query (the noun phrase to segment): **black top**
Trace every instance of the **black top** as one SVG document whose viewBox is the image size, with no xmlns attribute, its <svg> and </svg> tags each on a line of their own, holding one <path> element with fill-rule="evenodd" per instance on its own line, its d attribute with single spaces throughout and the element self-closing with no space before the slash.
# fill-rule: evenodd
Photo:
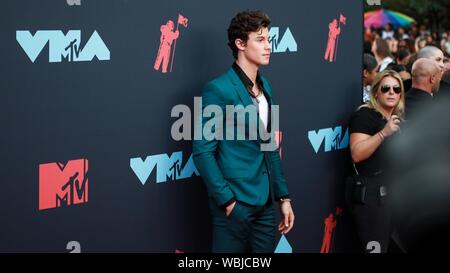
<svg viewBox="0 0 450 273">
<path fill-rule="evenodd" d="M 362 133 L 373 136 L 383 129 L 387 121 L 382 115 L 382 114 L 373 109 L 367 107 L 363 107 L 358 110 L 351 115 L 349 127 L 350 133 Z M 360 175 L 370 176 L 383 170 L 384 161 L 383 157 L 383 148 L 385 143 L 383 142 L 378 148 L 370 157 L 363 161 L 356 164 L 356 168 Z M 386 137 L 385 141 L 388 139 Z"/>
<path fill-rule="evenodd" d="M 253 102 L 256 106 L 258 105 L 259 101 L 253 94 L 252 89 L 254 85 L 252 81 L 250 79 L 235 61 L 232 66 L 232 67 L 247 90 Z M 267 128 L 267 132 L 271 132 L 271 103 L 265 89 L 264 88 L 262 79 L 260 74 L 258 70 L 256 78 L 256 85 L 257 83 L 259 89 L 263 92 L 263 94 L 267 100 L 269 109 L 268 110 L 269 114 Z M 259 114 L 259 107 L 257 107 L 257 110 Z"/>
<path fill-rule="evenodd" d="M 420 115 L 420 112 L 427 108 L 431 106 L 433 100 L 433 96 L 429 93 L 420 89 L 412 88 L 406 93 L 405 100 L 405 116 L 407 120 L 415 119 L 417 117 L 416 116 Z"/>
<path fill-rule="evenodd" d="M 252 81 L 251 80 L 239 66 L 235 61 L 232 66 L 233 70 L 235 71 L 242 82 L 251 96 L 253 97 L 252 93 L 252 89 L 254 85 Z M 256 80 L 256 84 L 257 84 L 259 89 L 263 91 L 265 94 L 265 91 L 263 87 L 263 84 L 259 71 L 257 73 Z"/>
</svg>

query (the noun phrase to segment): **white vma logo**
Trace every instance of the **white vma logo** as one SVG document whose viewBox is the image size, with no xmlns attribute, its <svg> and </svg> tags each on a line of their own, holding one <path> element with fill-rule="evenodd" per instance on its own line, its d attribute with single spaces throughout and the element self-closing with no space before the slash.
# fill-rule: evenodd
<svg viewBox="0 0 450 273">
<path fill-rule="evenodd" d="M 30 31 L 16 31 L 16 39 L 33 64 L 48 42 L 49 45 L 49 62 L 61 62 L 63 58 L 70 62 L 87 61 L 92 61 L 95 56 L 99 61 L 110 60 L 110 51 L 96 30 L 94 32 L 86 43 L 82 49 L 81 46 L 81 30 L 69 30 L 66 35 L 60 30 L 38 30 L 33 36 Z"/>
<path fill-rule="evenodd" d="M 287 52 L 285 51 L 293 52 L 297 52 L 297 44 L 289 28 L 289 26 L 286 30 L 283 35 L 284 36 L 280 36 L 279 31 L 279 27 L 271 27 L 269 31 L 269 42 L 271 45 L 271 51 L 274 53 Z"/>
</svg>

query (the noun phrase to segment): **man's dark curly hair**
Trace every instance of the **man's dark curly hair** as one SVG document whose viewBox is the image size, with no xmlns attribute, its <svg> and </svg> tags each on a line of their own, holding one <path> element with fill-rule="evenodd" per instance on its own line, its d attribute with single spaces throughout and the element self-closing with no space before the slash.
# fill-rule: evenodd
<svg viewBox="0 0 450 273">
<path fill-rule="evenodd" d="M 238 13 L 231 21 L 228 30 L 228 44 L 232 51 L 234 58 L 237 59 L 238 49 L 235 44 L 235 39 L 241 39 L 244 43 L 248 41 L 248 34 L 251 32 L 255 32 L 259 30 L 263 27 L 268 27 L 271 21 L 267 14 L 263 12 L 258 10 L 254 11 L 247 10 Z"/>
</svg>

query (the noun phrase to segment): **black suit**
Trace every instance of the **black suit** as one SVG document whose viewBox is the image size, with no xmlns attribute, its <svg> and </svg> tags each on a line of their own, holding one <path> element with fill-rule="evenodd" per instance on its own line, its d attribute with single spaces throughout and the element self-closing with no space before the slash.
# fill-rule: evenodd
<svg viewBox="0 0 450 273">
<path fill-rule="evenodd" d="M 440 83 L 439 93 L 438 91 L 435 95 L 435 99 L 440 101 L 445 100 L 449 100 L 450 98 L 450 82 L 448 82 L 444 80 L 443 79 Z"/>
<path fill-rule="evenodd" d="M 405 101 L 406 107 L 405 111 L 406 119 L 409 120 L 414 119 L 419 115 L 420 117 L 420 112 L 427 108 L 429 108 L 433 102 L 433 96 L 429 93 L 423 90 L 415 88 L 411 88 L 406 94 Z"/>
</svg>

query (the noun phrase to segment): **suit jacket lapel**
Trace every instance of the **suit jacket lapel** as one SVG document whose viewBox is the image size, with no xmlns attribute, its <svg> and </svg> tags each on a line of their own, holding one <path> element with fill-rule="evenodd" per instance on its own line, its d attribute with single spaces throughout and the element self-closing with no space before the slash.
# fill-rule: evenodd
<svg viewBox="0 0 450 273">
<path fill-rule="evenodd" d="M 262 77 L 263 87 L 265 91 L 266 98 L 269 104 L 269 108 L 271 104 L 272 105 L 273 105 L 272 92 L 272 91 L 266 79 Z"/>
<path fill-rule="evenodd" d="M 235 72 L 231 67 L 227 73 L 233 85 L 235 90 L 240 98 L 243 105 L 245 108 L 249 105 L 254 105 L 244 85 Z M 268 102 L 269 106 L 268 129 L 270 132 L 271 124 L 271 106 L 273 103 L 272 94 L 271 89 L 267 81 L 263 77 L 262 82 L 263 80 L 264 93 Z M 260 143 L 261 139 L 259 133 L 259 126 L 263 126 L 258 113 L 257 114 L 257 119 L 258 123 L 257 128 L 258 131 L 257 136 L 257 142 Z"/>
<path fill-rule="evenodd" d="M 233 68 L 230 68 L 227 73 L 233 85 L 235 90 L 239 96 L 244 107 L 248 106 L 253 104 L 249 94 L 241 80 L 239 79 L 238 75 L 234 72 Z"/>
</svg>

